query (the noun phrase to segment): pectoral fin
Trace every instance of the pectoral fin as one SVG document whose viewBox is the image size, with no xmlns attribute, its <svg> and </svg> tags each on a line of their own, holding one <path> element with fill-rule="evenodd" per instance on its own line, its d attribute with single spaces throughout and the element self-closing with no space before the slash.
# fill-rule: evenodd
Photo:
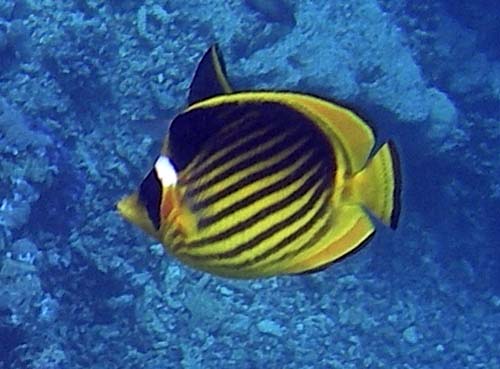
<svg viewBox="0 0 500 369">
<path fill-rule="evenodd" d="M 196 229 L 196 224 L 195 217 L 182 201 L 182 194 L 178 188 L 171 186 L 163 189 L 164 195 L 161 208 L 161 216 L 164 221 L 165 226 L 174 228 L 184 235 L 192 234 Z"/>
</svg>

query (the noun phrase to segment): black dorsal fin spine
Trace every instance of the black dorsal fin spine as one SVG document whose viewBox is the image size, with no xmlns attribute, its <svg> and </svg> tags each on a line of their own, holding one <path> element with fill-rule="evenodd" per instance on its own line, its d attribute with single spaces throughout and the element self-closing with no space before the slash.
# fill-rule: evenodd
<svg viewBox="0 0 500 369">
<path fill-rule="evenodd" d="M 209 98 L 215 96 L 230 93 L 233 91 L 227 78 L 224 61 L 219 51 L 217 44 L 213 44 L 205 53 L 201 59 L 197 67 L 189 89 L 188 104 L 191 105 L 195 103 Z"/>
</svg>

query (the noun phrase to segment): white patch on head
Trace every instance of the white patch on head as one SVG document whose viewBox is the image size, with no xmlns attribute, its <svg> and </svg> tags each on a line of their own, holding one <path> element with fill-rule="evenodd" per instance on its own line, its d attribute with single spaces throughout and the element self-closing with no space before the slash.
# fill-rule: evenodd
<svg viewBox="0 0 500 369">
<path fill-rule="evenodd" d="M 155 164 L 155 169 L 159 179 L 164 187 L 176 185 L 178 178 L 177 173 L 169 158 L 165 156 L 160 156 L 157 160 Z"/>
</svg>

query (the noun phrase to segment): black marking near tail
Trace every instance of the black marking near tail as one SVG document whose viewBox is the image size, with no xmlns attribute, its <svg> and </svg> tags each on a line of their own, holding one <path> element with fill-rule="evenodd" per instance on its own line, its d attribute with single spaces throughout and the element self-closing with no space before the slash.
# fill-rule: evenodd
<svg viewBox="0 0 500 369">
<path fill-rule="evenodd" d="M 402 182 L 401 169 L 399 157 L 397 150 L 393 141 L 389 140 L 388 143 L 392 160 L 393 172 L 394 180 L 393 203 L 393 209 L 391 215 L 390 226 L 393 230 L 397 227 L 401 209 L 401 194 Z"/>
<path fill-rule="evenodd" d="M 139 200 L 145 207 L 147 211 L 149 217 L 152 223 L 157 230 L 159 230 L 161 223 L 161 215 L 160 208 L 161 210 L 162 190 L 162 185 L 155 168 L 153 167 L 149 173 L 146 176 L 140 185 L 139 190 Z"/>
</svg>

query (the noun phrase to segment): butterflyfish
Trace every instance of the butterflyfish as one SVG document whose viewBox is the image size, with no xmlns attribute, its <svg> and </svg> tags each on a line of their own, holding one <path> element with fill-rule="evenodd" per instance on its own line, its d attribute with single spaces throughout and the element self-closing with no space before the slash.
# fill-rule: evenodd
<svg viewBox="0 0 500 369">
<path fill-rule="evenodd" d="M 234 92 L 227 78 L 222 58 L 216 46 L 211 46 L 202 58 L 190 86 L 187 107 L 171 121 L 163 147 L 154 165 L 135 192 L 119 201 L 117 208 L 122 216 L 162 243 L 167 252 L 191 267 L 217 275 L 232 278 L 255 278 L 315 272 L 323 269 L 366 243 L 374 234 L 378 222 L 395 229 L 399 218 L 401 182 L 398 155 L 393 141 L 384 142 L 374 153 L 375 139 L 372 129 L 352 110 L 315 96 L 297 92 L 275 91 Z"/>
</svg>

